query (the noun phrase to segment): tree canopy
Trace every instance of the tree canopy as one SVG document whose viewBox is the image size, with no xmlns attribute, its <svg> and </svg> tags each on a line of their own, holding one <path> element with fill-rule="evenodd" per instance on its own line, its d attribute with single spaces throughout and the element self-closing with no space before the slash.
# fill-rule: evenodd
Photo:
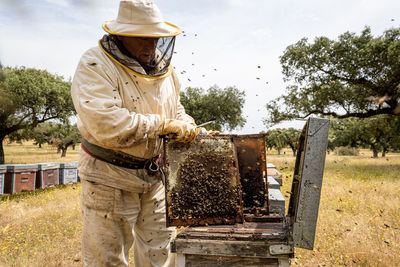
<svg viewBox="0 0 400 267">
<path fill-rule="evenodd" d="M 180 96 L 182 105 L 185 107 L 186 113 L 193 117 L 198 125 L 199 124 L 213 120 L 216 122 L 206 126 L 207 129 L 217 130 L 220 131 L 223 129 L 232 130 L 238 127 L 242 127 L 246 121 L 242 113 L 243 106 L 245 101 L 244 97 L 245 93 L 239 90 L 235 87 L 227 87 L 221 90 L 218 86 L 214 85 L 207 90 L 207 92 L 201 88 L 195 88 L 189 87 L 184 91 L 182 91 Z"/>
<path fill-rule="evenodd" d="M 400 28 L 393 28 L 385 31 L 381 36 L 375 37 L 371 34 L 370 28 L 366 27 L 359 35 L 349 32 L 340 35 L 337 40 L 332 40 L 326 37 L 317 37 L 312 44 L 305 38 L 287 47 L 280 59 L 283 70 L 284 80 L 289 83 L 286 94 L 279 97 L 267 103 L 268 117 L 264 121 L 266 125 L 274 124 L 284 120 L 288 120 L 299 117 L 303 118 L 313 114 L 338 118 L 358 117 L 364 118 L 382 114 L 400 115 Z"/>
<path fill-rule="evenodd" d="M 33 140 L 35 145 L 38 145 L 40 149 L 44 143 L 48 144 L 57 147 L 57 152 L 62 152 L 61 157 L 65 157 L 68 147 L 72 146 L 74 148 L 76 144 L 81 141 L 82 137 L 78 130 L 76 125 L 72 125 L 65 123 L 64 124 L 48 122 L 37 124 L 39 125 L 32 129 L 24 129 L 14 132 L 8 136 L 8 140 L 12 142 L 20 142 L 23 140 Z"/>
<path fill-rule="evenodd" d="M 4 76 L 2 82 L 0 79 L 0 164 L 4 164 L 4 152 L 2 144 L 5 137 L 19 130 L 26 129 L 32 129 L 40 123 L 52 120 L 67 122 L 69 117 L 75 113 L 70 94 L 70 82 L 64 81 L 63 77 L 49 73 L 45 70 L 40 70 L 32 68 L 18 67 L 15 68 L 7 67 L 0 69 Z"/>
<path fill-rule="evenodd" d="M 361 119 L 357 118 L 336 119 L 331 121 L 330 136 L 332 140 L 333 147 L 345 146 L 371 148 L 374 157 L 378 157 L 378 152 L 382 152 L 383 157 L 390 150 L 400 150 L 400 116 L 393 117 L 389 115 L 379 115 L 374 117 Z"/>
<path fill-rule="evenodd" d="M 293 129 L 295 128 L 282 129 L 278 128 L 280 129 L 275 129 L 267 131 L 268 135 L 266 137 L 266 144 L 267 148 L 275 148 L 278 152 L 279 156 L 281 154 L 281 150 L 286 147 L 288 146 L 292 149 L 293 156 L 296 156 L 296 154 L 298 147 L 298 143 L 301 132 L 301 130 Z"/>
</svg>

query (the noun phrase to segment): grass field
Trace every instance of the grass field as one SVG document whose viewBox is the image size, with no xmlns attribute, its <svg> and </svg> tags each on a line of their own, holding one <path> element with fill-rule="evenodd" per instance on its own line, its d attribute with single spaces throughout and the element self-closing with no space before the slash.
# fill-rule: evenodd
<svg viewBox="0 0 400 267">
<path fill-rule="evenodd" d="M 385 158 L 372 159 L 370 151 L 363 151 L 361 155 L 352 157 L 327 155 L 315 245 L 313 251 L 297 249 L 291 265 L 298 266 L 400 266 L 400 154 L 390 154 Z M 76 184 L 2 197 L 0 204 L 0 266 L 82 266 L 80 250 L 81 216 L 79 205 L 80 184 Z M 6 163 L 66 162 L 77 160 L 77 151 L 67 151 L 67 158 L 62 158 L 50 147 L 38 149 L 31 145 L 14 145 L 5 145 Z M 278 155 L 274 151 L 267 156 L 268 162 L 277 165 L 284 177 L 283 194 L 288 198 L 295 159 L 288 150 L 286 154 Z"/>
</svg>

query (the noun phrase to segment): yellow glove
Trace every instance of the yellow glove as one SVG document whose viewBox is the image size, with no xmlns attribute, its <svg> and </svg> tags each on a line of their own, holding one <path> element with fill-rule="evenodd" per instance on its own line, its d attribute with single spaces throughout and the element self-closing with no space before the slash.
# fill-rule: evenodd
<svg viewBox="0 0 400 267">
<path fill-rule="evenodd" d="M 199 128 L 201 129 L 201 132 L 199 133 L 206 135 L 217 135 L 222 134 L 220 131 L 210 130 L 209 131 L 205 128 L 203 127 Z"/>
<path fill-rule="evenodd" d="M 175 140 L 179 142 L 188 143 L 189 143 L 193 142 L 198 134 L 200 133 L 201 129 L 191 124 L 184 121 L 172 119 L 168 119 L 163 122 L 163 126 L 160 134 L 162 135 L 166 135 L 172 133 L 176 134 L 176 136 Z"/>
<path fill-rule="evenodd" d="M 211 135 L 216 135 L 223 134 L 219 131 L 211 130 L 206 132 L 208 133 L 206 134 Z"/>
</svg>

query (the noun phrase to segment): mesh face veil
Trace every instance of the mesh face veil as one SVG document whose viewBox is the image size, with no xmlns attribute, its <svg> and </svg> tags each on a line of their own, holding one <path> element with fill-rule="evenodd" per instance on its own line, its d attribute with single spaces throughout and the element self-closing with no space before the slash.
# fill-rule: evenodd
<svg viewBox="0 0 400 267">
<path fill-rule="evenodd" d="M 175 36 L 165 37 L 159 38 L 156 47 L 154 58 L 147 63 L 142 62 L 129 53 L 122 43 L 116 35 L 106 34 L 100 41 L 100 45 L 103 50 L 110 56 L 123 65 L 127 67 L 133 71 L 141 75 L 151 77 L 158 77 L 163 75 L 168 72 L 174 49 L 175 41 Z"/>
</svg>

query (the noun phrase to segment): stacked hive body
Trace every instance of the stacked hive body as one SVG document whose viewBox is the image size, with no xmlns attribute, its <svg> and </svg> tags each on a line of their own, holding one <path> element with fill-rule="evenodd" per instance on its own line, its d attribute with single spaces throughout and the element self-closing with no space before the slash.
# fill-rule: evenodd
<svg viewBox="0 0 400 267">
<path fill-rule="evenodd" d="M 33 191 L 35 188 L 36 179 L 38 168 L 38 164 L 28 164 L 30 165 L 22 164 L 15 165 L 8 165 L 6 175 L 5 173 L 4 193 L 8 193 L 11 194 L 26 191 Z"/>
<path fill-rule="evenodd" d="M 281 192 L 280 188 L 282 185 L 282 175 L 273 164 L 267 164 L 267 173 L 268 189 L 269 187 L 268 194 L 268 198 L 270 205 L 270 212 L 278 213 L 284 215 L 285 213 L 285 199 Z"/>
<path fill-rule="evenodd" d="M 70 162 L 68 163 L 51 163 L 29 164 L 0 165 L 0 194 L 12 194 L 27 191 L 33 191 L 39 188 L 44 188 L 59 185 L 59 184 L 76 183 L 78 179 L 77 162 Z"/>
<path fill-rule="evenodd" d="M 282 187 L 282 174 L 278 171 L 274 165 L 270 164 L 267 167 L 267 176 L 272 178 L 275 179 Z"/>
<path fill-rule="evenodd" d="M 39 166 L 39 171 L 36 180 L 36 188 L 44 188 L 54 186 L 59 184 L 58 171 L 59 167 L 59 163 L 41 163 L 37 166 Z"/>
<path fill-rule="evenodd" d="M 4 188 L 5 174 L 7 170 L 5 165 L 0 165 L 0 195 L 4 193 Z"/>
<path fill-rule="evenodd" d="M 307 121 L 299 140 L 295 167 L 288 211 L 285 216 L 284 199 L 280 191 L 282 176 L 273 164 L 267 164 L 264 178 L 268 185 L 266 192 L 269 197 L 269 212 L 265 215 L 262 206 L 257 203 L 262 192 L 255 191 L 251 183 L 243 179 L 253 179 L 257 189 L 262 190 L 263 186 L 259 174 L 252 174 L 253 169 L 259 173 L 257 162 L 246 166 L 240 163 L 240 155 L 246 160 L 253 160 L 257 158 L 245 148 L 238 146 L 239 163 L 242 183 L 243 202 L 246 203 L 243 210 L 244 222 L 233 225 L 217 225 L 188 227 L 182 230 L 171 243 L 171 251 L 177 254 L 177 267 L 213 266 L 290 266 L 290 258 L 294 258 L 294 246 L 313 250 L 325 158 L 329 129 L 329 120 L 310 117 Z M 248 145 L 254 152 L 258 151 L 257 146 Z M 257 193 L 250 198 L 244 194 L 255 192 Z M 247 206 L 252 206 L 246 211 Z"/>
<path fill-rule="evenodd" d="M 70 162 L 68 163 L 61 163 L 59 169 L 59 184 L 68 184 L 75 183 L 78 181 L 78 177 L 77 162 Z"/>
</svg>

